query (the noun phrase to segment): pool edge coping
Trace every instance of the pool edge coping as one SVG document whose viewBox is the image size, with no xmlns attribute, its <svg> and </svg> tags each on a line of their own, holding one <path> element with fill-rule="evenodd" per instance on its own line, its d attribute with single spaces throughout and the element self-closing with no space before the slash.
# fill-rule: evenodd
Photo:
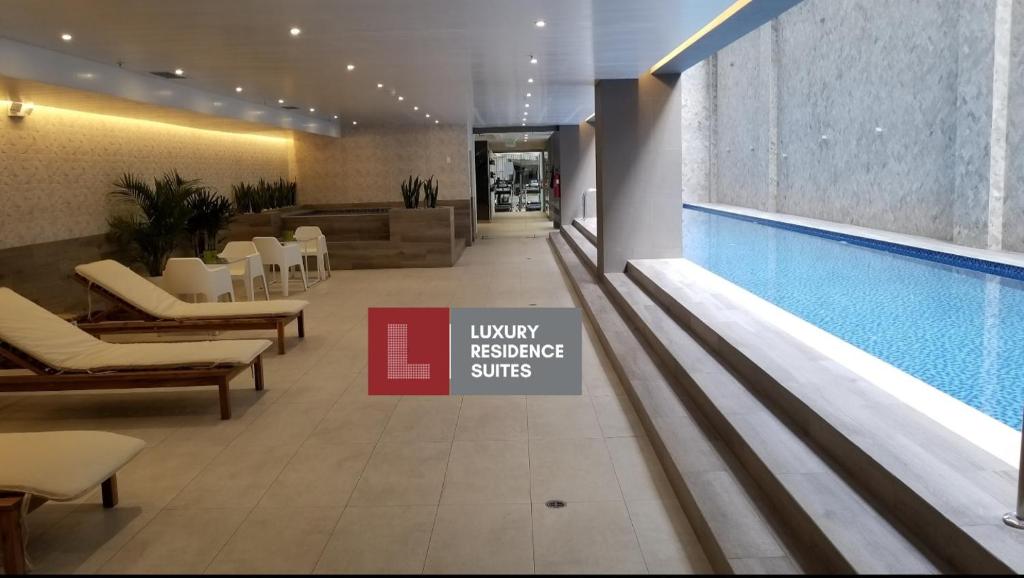
<svg viewBox="0 0 1024 578">
<path fill-rule="evenodd" d="M 930 238 L 869 228 L 855 225 L 847 225 L 818 219 L 715 203 L 683 203 L 683 208 L 761 224 L 834 240 L 850 242 L 856 245 L 910 257 L 1016 280 L 1024 282 L 1024 253 L 973 248 Z"/>
</svg>

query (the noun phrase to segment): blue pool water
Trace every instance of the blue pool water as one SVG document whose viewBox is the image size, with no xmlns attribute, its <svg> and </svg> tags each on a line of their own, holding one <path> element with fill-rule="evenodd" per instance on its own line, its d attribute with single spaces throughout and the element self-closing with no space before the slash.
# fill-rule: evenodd
<svg viewBox="0 0 1024 578">
<path fill-rule="evenodd" d="M 686 208 L 684 212 L 684 257 L 1020 431 L 1024 401 L 1024 282 L 812 235 Z"/>
</svg>

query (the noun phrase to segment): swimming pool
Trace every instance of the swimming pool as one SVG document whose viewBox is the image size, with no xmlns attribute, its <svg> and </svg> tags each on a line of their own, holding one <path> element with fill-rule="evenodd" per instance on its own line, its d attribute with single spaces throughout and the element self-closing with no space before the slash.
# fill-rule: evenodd
<svg viewBox="0 0 1024 578">
<path fill-rule="evenodd" d="M 1017 430 L 1021 430 L 1024 401 L 1024 282 L 1013 279 L 779 227 L 687 206 L 684 210 L 683 245 L 684 257 L 770 302 L 831 333 Z"/>
</svg>

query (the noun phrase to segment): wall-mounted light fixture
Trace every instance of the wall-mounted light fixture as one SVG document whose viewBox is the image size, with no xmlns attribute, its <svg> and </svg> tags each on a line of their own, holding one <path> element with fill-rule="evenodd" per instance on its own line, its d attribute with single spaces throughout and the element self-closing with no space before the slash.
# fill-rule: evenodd
<svg viewBox="0 0 1024 578">
<path fill-rule="evenodd" d="M 32 114 L 34 107 L 34 102 L 11 101 L 8 110 L 8 116 L 14 118 L 24 118 Z"/>
</svg>

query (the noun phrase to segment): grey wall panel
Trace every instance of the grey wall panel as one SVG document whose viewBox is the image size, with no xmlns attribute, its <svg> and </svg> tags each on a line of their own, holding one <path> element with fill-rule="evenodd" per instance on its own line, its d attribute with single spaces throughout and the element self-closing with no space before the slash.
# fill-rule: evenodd
<svg viewBox="0 0 1024 578">
<path fill-rule="evenodd" d="M 1024 0 L 1014 0 L 1012 8 L 1013 13 L 1008 117 L 1007 170 L 1006 200 L 1004 210 L 1003 245 L 1005 250 L 1024 251 Z"/>
<path fill-rule="evenodd" d="M 768 192 L 769 114 L 768 76 L 769 55 L 764 51 L 766 35 L 770 34 L 770 25 L 765 25 L 720 51 L 718 55 L 716 141 L 718 176 L 713 201 L 767 210 L 776 210 Z"/>
<path fill-rule="evenodd" d="M 682 202 L 705 202 L 709 200 L 710 134 L 709 64 L 706 60 L 684 71 L 680 78 L 680 90 L 682 97 L 682 192 Z"/>
<path fill-rule="evenodd" d="M 957 107 L 957 33 L 958 3 L 954 0 L 807 0 L 780 18 L 779 122 L 780 158 L 779 211 L 787 213 L 945 239 L 952 239 Z"/>
</svg>

